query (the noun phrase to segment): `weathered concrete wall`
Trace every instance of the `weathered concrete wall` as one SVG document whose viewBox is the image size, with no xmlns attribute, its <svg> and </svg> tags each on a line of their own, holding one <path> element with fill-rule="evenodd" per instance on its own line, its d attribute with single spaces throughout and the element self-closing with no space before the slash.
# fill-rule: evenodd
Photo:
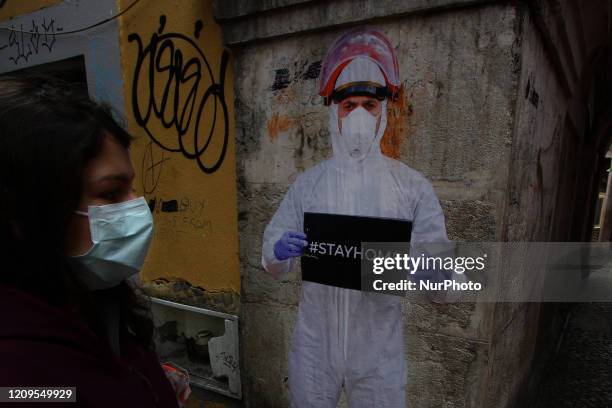
<svg viewBox="0 0 612 408">
<path fill-rule="evenodd" d="M 593 64 L 598 48 L 609 41 L 608 24 L 609 2 L 539 1 L 518 8 L 520 27 L 520 80 L 517 92 L 516 114 L 512 138 L 511 168 L 508 177 L 508 191 L 501 237 L 503 241 L 580 241 L 589 239 L 592 219 L 589 215 L 589 207 L 595 203 L 592 186 L 598 172 L 598 151 L 593 120 L 588 124 L 587 112 L 589 96 L 592 92 Z M 554 345 L 563 320 L 556 315 L 559 311 L 556 305 L 538 304 L 510 304 L 502 303 L 495 306 L 489 387 L 490 393 L 486 406 L 499 406 L 500 399 L 513 403 L 519 395 L 532 369 L 554 353 Z M 512 278 L 526 282 L 534 278 L 534 270 L 512 271 Z"/>
<path fill-rule="evenodd" d="M 519 70 L 516 55 L 515 11 L 512 7 L 493 5 L 390 19 L 377 23 L 396 47 L 404 86 L 403 98 L 392 109 L 390 129 L 383 142 L 386 152 L 422 172 L 432 181 L 444 208 L 450 239 L 493 241 L 500 238 L 501 206 L 504 200 L 516 88 Z M 287 407 L 286 360 L 300 290 L 300 271 L 295 270 L 278 282 L 266 274 L 260 266 L 262 232 L 288 188 L 299 173 L 331 155 L 326 109 L 317 95 L 318 83 L 315 72 L 329 45 L 343 30 L 332 30 L 271 40 L 234 49 L 236 61 L 235 80 L 242 286 L 242 339 L 246 402 L 253 407 Z M 483 406 L 492 324 L 492 308 L 483 304 L 463 304 L 440 306 L 404 303 L 406 346 L 409 371 L 408 400 L 413 407 L 442 406 L 471 407 Z"/>
<path fill-rule="evenodd" d="M 579 204 L 576 200 L 576 194 L 585 190 L 576 179 L 579 165 L 597 150 L 595 144 L 589 145 L 590 132 L 595 133 L 593 118 L 587 118 L 589 97 L 593 90 L 593 65 L 597 50 L 609 40 L 607 17 L 609 1 L 588 1 L 588 7 L 577 8 L 577 2 L 561 2 L 559 8 L 551 8 L 550 2 L 536 2 L 540 6 L 525 10 L 523 29 L 522 62 L 516 125 L 514 133 L 512 161 L 516 163 L 514 171 L 510 173 L 509 207 L 506 215 L 503 238 L 507 240 L 580 240 L 579 234 L 572 236 L 571 225 L 572 208 Z"/>
<path fill-rule="evenodd" d="M 237 45 L 291 35 L 296 33 L 360 23 L 385 18 L 401 17 L 410 14 L 416 14 L 463 7 L 496 1 L 494 0 L 416 0 L 406 1 L 384 0 L 373 1 L 369 0 L 339 0 L 319 2 L 312 0 L 227 0 L 225 1 L 215 1 L 215 17 L 224 24 L 224 38 L 228 45 Z"/>
<path fill-rule="evenodd" d="M 545 47 L 541 42 L 526 9 L 521 16 L 521 75 L 516 106 L 516 119 L 512 143 L 512 170 L 509 174 L 508 202 L 504 206 L 506 210 L 502 239 L 510 241 L 546 241 L 553 211 L 560 160 L 560 135 L 563 131 L 563 111 L 566 104 L 546 55 Z M 539 304 L 509 304 L 495 304 L 495 325 L 491 347 L 491 362 L 489 380 L 488 406 L 501 406 L 500 401 L 508 402 L 513 399 L 527 374 L 530 367 L 538 328 Z M 509 271 L 515 280 L 528 280 L 531 270 Z"/>
</svg>

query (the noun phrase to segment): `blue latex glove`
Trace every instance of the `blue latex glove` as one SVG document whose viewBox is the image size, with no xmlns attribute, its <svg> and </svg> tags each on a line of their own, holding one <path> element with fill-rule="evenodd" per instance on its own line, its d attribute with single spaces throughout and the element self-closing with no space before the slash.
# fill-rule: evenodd
<svg viewBox="0 0 612 408">
<path fill-rule="evenodd" d="M 286 231 L 283 235 L 274 245 L 274 255 L 278 260 L 283 261 L 289 258 L 302 255 L 302 251 L 308 244 L 306 235 L 302 232 L 290 231 Z"/>
</svg>

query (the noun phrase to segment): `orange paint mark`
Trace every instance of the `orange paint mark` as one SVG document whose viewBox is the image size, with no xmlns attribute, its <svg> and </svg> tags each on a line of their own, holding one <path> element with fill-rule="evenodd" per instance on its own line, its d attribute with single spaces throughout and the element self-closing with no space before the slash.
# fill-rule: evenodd
<svg viewBox="0 0 612 408">
<path fill-rule="evenodd" d="M 293 120 L 289 116 L 276 113 L 272 117 L 268 122 L 267 125 L 268 132 L 270 139 L 274 142 L 277 137 L 279 133 L 284 132 L 290 129 L 293 124 Z"/>
<path fill-rule="evenodd" d="M 398 159 L 400 155 L 402 141 L 405 139 L 408 127 L 408 119 L 412 112 L 412 107 L 408 100 L 408 95 L 406 94 L 404 84 L 400 88 L 397 101 L 389 101 L 387 108 L 387 124 L 385 132 L 381 141 L 381 150 L 383 154 L 391 158 Z"/>
</svg>

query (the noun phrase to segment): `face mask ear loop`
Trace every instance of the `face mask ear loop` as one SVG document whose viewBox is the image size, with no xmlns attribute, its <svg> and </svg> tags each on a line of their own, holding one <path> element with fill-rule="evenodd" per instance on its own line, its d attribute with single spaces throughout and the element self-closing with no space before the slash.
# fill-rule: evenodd
<svg viewBox="0 0 612 408">
<path fill-rule="evenodd" d="M 89 216 L 88 212 L 86 212 L 75 210 L 74 212 L 79 215 L 85 216 L 87 217 Z"/>
</svg>

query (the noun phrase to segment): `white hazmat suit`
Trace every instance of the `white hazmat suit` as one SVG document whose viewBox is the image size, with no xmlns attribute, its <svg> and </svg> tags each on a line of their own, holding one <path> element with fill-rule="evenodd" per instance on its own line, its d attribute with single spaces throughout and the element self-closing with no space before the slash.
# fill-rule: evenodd
<svg viewBox="0 0 612 408">
<path fill-rule="evenodd" d="M 343 383 L 346 389 L 350 407 L 396 408 L 405 406 L 406 365 L 404 352 L 403 323 L 400 298 L 302 281 L 297 321 L 293 333 L 288 362 L 291 402 L 293 407 L 336 407 Z M 411 242 L 443 242 L 447 241 L 443 213 L 430 183 L 419 173 L 399 161 L 386 157 L 381 153 L 380 142 L 386 127 L 386 101 L 383 101 L 379 127 L 369 141 L 364 155 L 357 160 L 349 154 L 350 146 L 363 145 L 363 140 L 350 144 L 340 132 L 338 121 L 338 104 L 331 104 L 329 126 L 332 139 L 333 157 L 309 169 L 299 176 L 287 192 L 279 207 L 263 233 L 262 264 L 266 270 L 276 276 L 287 273 L 298 257 L 280 261 L 274 255 L 274 245 L 286 231 L 303 231 L 304 212 L 308 212 L 403 219 L 413 221 Z M 383 76 L 370 71 L 365 76 L 371 80 Z M 363 60 L 361 64 L 349 64 L 345 70 L 352 66 L 364 70 Z"/>
</svg>

